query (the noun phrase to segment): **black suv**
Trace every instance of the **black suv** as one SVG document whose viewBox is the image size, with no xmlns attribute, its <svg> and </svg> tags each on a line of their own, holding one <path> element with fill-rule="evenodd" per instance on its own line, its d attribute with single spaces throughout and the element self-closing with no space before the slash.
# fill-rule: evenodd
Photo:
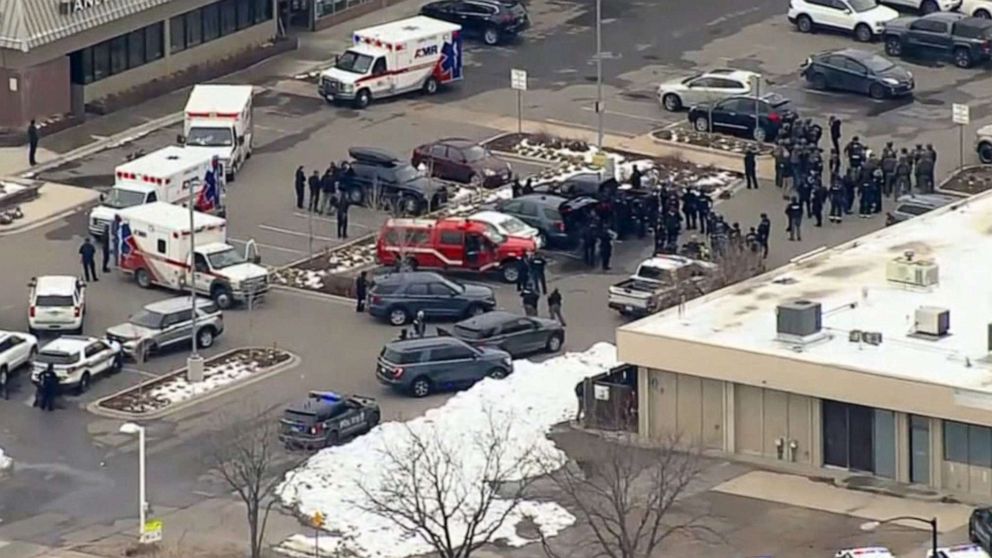
<svg viewBox="0 0 992 558">
<path fill-rule="evenodd" d="M 750 96 L 735 96 L 724 99 L 713 104 L 702 104 L 691 107 L 688 113 L 688 120 L 698 132 L 712 131 L 732 134 L 761 141 L 774 141 L 783 122 L 795 117 L 795 112 L 791 109 L 788 99 L 776 93 L 770 93 L 757 98 Z"/>
<path fill-rule="evenodd" d="M 416 397 L 424 397 L 433 392 L 468 387 L 485 378 L 502 379 L 513 371 L 511 355 L 503 350 L 485 347 L 474 347 L 456 338 L 450 337 L 427 337 L 394 341 L 387 344 L 382 350 L 377 362 L 376 377 L 382 383 L 395 389 L 405 391 Z"/>
<path fill-rule="evenodd" d="M 335 445 L 340 441 L 351 436 L 368 432 L 380 422 L 380 407 L 374 399 L 357 395 L 346 397 L 333 392 L 321 391 L 311 391 L 306 399 L 285 409 L 280 422 L 279 438 L 288 449 L 298 447 L 306 449 L 327 447 Z"/>
<path fill-rule="evenodd" d="M 992 508 L 985 507 L 974 509 L 969 520 L 968 532 L 970 541 L 978 545 L 987 552 L 992 552 Z"/>
<path fill-rule="evenodd" d="M 399 326 L 408 322 L 422 310 L 428 319 L 447 318 L 459 319 L 478 315 L 493 310 L 497 304 L 492 288 L 482 285 L 455 282 L 433 272 L 415 272 L 411 271 L 394 273 L 376 278 L 369 293 L 368 313 L 373 317 L 388 320 L 391 324 Z"/>
<path fill-rule="evenodd" d="M 391 212 L 398 208 L 405 214 L 416 215 L 438 208 L 447 201 L 447 191 L 443 185 L 432 181 L 422 175 L 409 163 L 384 150 L 361 147 L 352 147 L 349 151 L 353 173 L 348 173 L 341 182 L 340 187 L 350 203 L 372 206 Z"/>
<path fill-rule="evenodd" d="M 977 17 L 970 17 L 959 13 L 943 12 L 937 12 L 920 17 L 901 17 L 886 23 L 883 37 L 886 53 L 892 56 L 902 56 L 904 52 L 911 51 L 920 54 L 952 59 L 955 65 L 961 68 L 968 68 L 977 63 L 988 61 L 992 55 L 992 21 Z"/>
<path fill-rule="evenodd" d="M 497 45 L 507 37 L 515 36 L 530 26 L 528 15 L 523 5 L 518 0 L 441 0 L 426 4 L 421 9 L 421 15 L 461 25 L 465 33 L 480 36 L 486 45 Z"/>
<path fill-rule="evenodd" d="M 594 198 L 582 196 L 570 199 L 550 194 L 529 194 L 497 203 L 496 210 L 518 218 L 538 230 L 544 239 L 544 247 L 568 248 L 573 247 L 578 243 L 582 229 L 588 224 L 590 212 L 600 203 Z"/>
</svg>

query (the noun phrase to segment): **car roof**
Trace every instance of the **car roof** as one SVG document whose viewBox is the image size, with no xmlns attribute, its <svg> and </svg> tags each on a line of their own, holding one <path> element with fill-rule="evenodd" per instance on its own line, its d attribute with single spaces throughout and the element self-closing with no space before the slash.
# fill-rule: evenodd
<svg viewBox="0 0 992 558">
<path fill-rule="evenodd" d="M 97 340 L 97 338 L 81 336 L 63 335 L 46 344 L 41 350 L 43 352 L 75 352 L 80 350 L 91 343 Z"/>
<path fill-rule="evenodd" d="M 528 194 L 507 201 L 525 201 L 542 205 L 551 206 L 556 208 L 568 200 L 564 197 L 548 194 Z"/>
<path fill-rule="evenodd" d="M 745 70 L 741 70 L 729 68 L 720 68 L 707 71 L 700 74 L 700 77 L 720 77 L 738 80 L 746 83 L 754 76 L 758 75 L 757 73 Z"/>
<path fill-rule="evenodd" d="M 36 294 L 72 295 L 75 291 L 78 280 L 75 276 L 53 275 L 51 276 L 41 276 L 36 279 L 35 288 Z"/>
<path fill-rule="evenodd" d="M 503 311 L 493 311 L 484 313 L 474 317 L 463 320 L 457 324 L 472 329 L 476 329 L 489 327 L 526 317 L 522 315 Z"/>
<path fill-rule="evenodd" d="M 457 147 L 468 147 L 475 146 L 479 145 L 479 142 L 465 138 L 452 137 L 450 138 L 442 138 L 432 143 L 437 144 L 449 145 Z"/>
<path fill-rule="evenodd" d="M 159 301 L 145 305 L 144 309 L 157 313 L 168 313 L 191 308 L 191 299 L 187 296 L 185 297 L 175 297 Z M 214 304 L 212 300 L 202 297 L 198 297 L 197 302 L 198 309 L 201 303 L 204 305 L 210 304 Z"/>
<path fill-rule="evenodd" d="M 463 342 L 455 338 L 446 336 L 436 336 L 432 337 L 413 338 L 402 340 L 395 340 L 387 343 L 387 347 L 398 352 L 404 352 L 417 351 L 433 347 L 448 345 L 454 345 L 465 346 Z"/>
<path fill-rule="evenodd" d="M 823 55 L 832 54 L 841 55 L 860 60 L 865 60 L 879 56 L 876 53 L 860 49 L 852 48 L 843 48 L 845 49 L 840 49 L 823 53 Z"/>
<path fill-rule="evenodd" d="M 949 23 L 953 23 L 969 17 L 965 15 L 957 12 L 949 12 L 939 11 L 922 16 L 921 19 L 925 19 Z"/>
<path fill-rule="evenodd" d="M 400 160 L 396 155 L 386 150 L 372 147 L 353 147 L 348 150 L 350 157 L 360 162 L 386 166 L 398 164 Z"/>
<path fill-rule="evenodd" d="M 403 272 L 389 273 L 376 278 L 375 281 L 376 284 L 390 284 L 413 283 L 430 282 L 444 280 L 443 276 L 435 272 L 427 271 L 405 271 Z"/>
<path fill-rule="evenodd" d="M 908 195 L 897 198 L 897 204 L 907 204 L 924 206 L 939 207 L 960 201 L 964 199 L 958 195 L 936 194 L 919 194 L 911 196 Z"/>
</svg>

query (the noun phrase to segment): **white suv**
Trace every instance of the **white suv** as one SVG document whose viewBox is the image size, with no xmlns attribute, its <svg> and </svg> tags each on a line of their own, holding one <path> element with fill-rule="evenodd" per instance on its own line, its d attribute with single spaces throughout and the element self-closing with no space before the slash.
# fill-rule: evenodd
<svg viewBox="0 0 992 558">
<path fill-rule="evenodd" d="M 869 42 L 883 32 L 885 23 L 897 18 L 901 15 L 891 8 L 881 6 L 874 0 L 790 0 L 788 20 L 796 25 L 800 32 L 809 33 L 818 28 L 831 28 L 853 33 L 854 37 L 860 42 Z"/>
<path fill-rule="evenodd" d="M 108 340 L 82 336 L 62 336 L 45 345 L 36 355 L 32 364 L 32 380 L 36 385 L 40 380 L 40 375 L 51 365 L 59 381 L 60 389 L 73 388 L 79 393 L 86 392 L 93 378 L 99 375 L 120 371 L 123 357 L 120 344 Z"/>
<path fill-rule="evenodd" d="M 992 125 L 986 125 L 978 130 L 976 133 L 976 149 L 978 153 L 980 161 L 985 164 L 992 164 Z"/>
<path fill-rule="evenodd" d="M 962 0 L 883 0 L 888 4 L 896 6 L 910 8 L 926 14 L 938 11 L 953 11 L 959 8 L 962 4 Z"/>
<path fill-rule="evenodd" d="M 30 283 L 28 317 L 29 331 L 33 333 L 44 330 L 50 331 L 82 333 L 85 308 L 85 286 L 78 278 L 70 276 L 43 276 L 32 279 Z"/>
<path fill-rule="evenodd" d="M 992 0 L 963 0 L 960 7 L 959 11 L 967 15 L 984 18 L 985 19 L 992 19 Z"/>
<path fill-rule="evenodd" d="M 34 336 L 24 333 L 0 331 L 0 390 L 5 398 L 8 392 L 4 388 L 13 372 L 23 365 L 34 359 L 37 351 L 37 340 Z"/>
</svg>

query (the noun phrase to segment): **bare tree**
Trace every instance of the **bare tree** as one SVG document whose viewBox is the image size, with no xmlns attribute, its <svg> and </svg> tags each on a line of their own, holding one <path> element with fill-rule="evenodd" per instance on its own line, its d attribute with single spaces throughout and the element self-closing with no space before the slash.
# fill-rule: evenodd
<svg viewBox="0 0 992 558">
<path fill-rule="evenodd" d="M 418 536 L 443 558 L 468 558 L 478 549 L 491 541 L 510 516 L 516 512 L 528 488 L 542 471 L 541 462 L 533 448 L 520 452 L 511 448 L 511 424 L 497 425 L 490 413 L 487 427 L 469 446 L 455 445 L 432 432 L 419 432 L 408 427 L 403 447 L 385 447 L 379 466 L 388 472 L 380 485 L 359 485 L 366 502 L 363 508 Z"/>
<path fill-rule="evenodd" d="M 216 439 L 208 458 L 211 468 L 238 496 L 245 503 L 250 539 L 251 558 L 260 558 L 268 517 L 273 506 L 278 502 L 277 489 L 283 480 L 285 472 L 298 465 L 301 458 L 288 460 L 278 439 L 278 422 L 271 417 L 269 411 L 256 412 L 247 420 L 241 420 L 216 434 Z"/>
<path fill-rule="evenodd" d="M 567 466 L 552 474 L 551 480 L 565 498 L 564 504 L 586 524 L 591 532 L 589 544 L 609 558 L 648 558 L 672 536 L 678 534 L 700 537 L 715 534 L 704 523 L 705 515 L 692 515 L 674 509 L 700 471 L 700 460 L 697 453 L 678 450 L 678 439 L 672 439 L 657 450 L 640 450 L 625 443 L 611 443 L 606 453 L 578 466 Z M 541 542 L 546 554 L 553 558 L 561 557 L 542 533 Z"/>
</svg>

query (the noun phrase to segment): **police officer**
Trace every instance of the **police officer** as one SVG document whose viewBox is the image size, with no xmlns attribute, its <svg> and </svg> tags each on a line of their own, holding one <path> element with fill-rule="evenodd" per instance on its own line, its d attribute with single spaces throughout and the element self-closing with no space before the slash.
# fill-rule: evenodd
<svg viewBox="0 0 992 558">
<path fill-rule="evenodd" d="M 612 237 L 609 229 L 604 227 L 601 231 L 599 239 L 599 245 L 602 268 L 603 271 L 608 271 L 611 269 L 610 262 L 612 255 Z"/>
<path fill-rule="evenodd" d="M 848 160 L 850 167 L 860 167 L 864 162 L 864 147 L 861 143 L 858 136 L 854 136 L 851 141 L 845 146 L 844 153 Z"/>
<path fill-rule="evenodd" d="M 712 208 L 712 200 L 710 196 L 707 192 L 703 191 L 696 198 L 696 217 L 698 220 L 700 232 L 707 235 L 708 231 L 709 219 Z"/>
<path fill-rule="evenodd" d="M 689 190 L 687 189 L 682 197 L 682 211 L 686 225 L 686 230 L 694 230 L 697 226 L 697 196 L 694 190 Z"/>
<path fill-rule="evenodd" d="M 818 183 L 814 188 L 812 194 L 812 203 L 811 201 L 812 210 L 811 217 L 815 218 L 816 221 L 815 226 L 821 228 L 822 224 L 823 209 L 828 193 L 827 189 L 822 183 Z"/>
<path fill-rule="evenodd" d="M 932 193 L 933 189 L 933 184 L 931 180 L 933 173 L 933 163 L 930 157 L 924 151 L 921 155 L 915 166 L 915 175 L 917 188 L 920 193 Z"/>
<path fill-rule="evenodd" d="M 323 206 L 319 212 L 323 214 L 330 215 L 332 206 L 335 198 L 335 186 L 337 170 L 333 162 L 332 162 L 325 171 L 321 179 L 321 191 Z"/>
<path fill-rule="evenodd" d="M 844 214 L 852 214 L 859 182 L 860 170 L 858 167 L 850 167 L 843 178 L 843 185 L 845 198 Z"/>
<path fill-rule="evenodd" d="M 530 257 L 530 271 L 534 288 L 539 294 L 548 292 L 545 272 L 547 263 L 545 259 L 539 254 L 535 254 Z"/>
<path fill-rule="evenodd" d="M 829 221 L 835 223 L 841 223 L 845 205 L 845 193 L 839 178 L 832 180 L 831 185 L 828 191 L 828 197 L 830 206 L 829 213 Z"/>
<path fill-rule="evenodd" d="M 367 271 L 362 271 L 356 279 L 355 284 L 356 312 L 364 312 L 367 294 L 368 281 L 367 279 Z"/>
<path fill-rule="evenodd" d="M 81 263 L 83 268 L 85 280 L 88 282 L 92 281 L 94 282 L 98 281 L 95 265 L 95 254 L 96 250 L 91 241 L 90 237 L 86 237 L 78 252 L 81 258 Z"/>
<path fill-rule="evenodd" d="M 885 186 L 885 176 L 884 171 L 880 168 L 876 168 L 873 173 L 872 178 L 872 186 L 871 190 L 872 198 L 872 213 L 877 213 L 881 212 L 882 208 L 883 190 Z"/>
<path fill-rule="evenodd" d="M 666 214 L 664 219 L 665 241 L 665 246 L 666 252 L 672 253 L 676 253 L 678 249 L 678 240 L 681 229 L 681 218 L 678 212 L 674 208 Z"/>
<path fill-rule="evenodd" d="M 596 241 L 597 233 L 591 222 L 590 224 L 583 228 L 582 236 L 583 252 L 583 261 L 590 267 L 595 265 Z"/>
<path fill-rule="evenodd" d="M 756 175 L 756 151 L 753 146 L 749 146 L 745 152 L 744 157 L 744 171 L 747 189 L 758 189 L 758 181 Z"/>
<path fill-rule="evenodd" d="M 337 197 L 337 210 L 336 214 L 337 228 L 337 237 L 345 240 L 348 236 L 348 224 L 350 203 L 343 192 Z"/>
<path fill-rule="evenodd" d="M 803 215 L 803 209 L 797 197 L 793 196 L 787 205 L 785 211 L 788 223 L 789 241 L 801 241 L 801 226 Z"/>
<path fill-rule="evenodd" d="M 762 213 L 760 219 L 757 229 L 757 239 L 762 251 L 762 257 L 767 258 L 769 246 L 771 223 L 767 213 Z"/>
<path fill-rule="evenodd" d="M 518 268 L 518 276 L 516 286 L 517 292 L 523 292 L 530 289 L 530 265 L 527 258 L 522 258 L 517 262 Z"/>
<path fill-rule="evenodd" d="M 319 172 L 315 168 L 308 180 L 309 194 L 309 212 L 316 212 L 319 208 L 320 184 L 321 184 Z"/>
<path fill-rule="evenodd" d="M 886 196 L 892 196 L 895 182 L 896 168 L 898 160 L 896 151 L 893 146 L 893 142 L 888 142 L 883 150 L 881 160 L 881 169 L 883 173 L 883 183 L 881 191 Z"/>
<path fill-rule="evenodd" d="M 839 177 L 841 173 L 841 166 L 840 155 L 837 150 L 831 149 L 831 151 L 828 162 L 831 183 L 835 179 Z"/>
<path fill-rule="evenodd" d="M 547 301 L 549 313 L 549 317 L 558 321 L 563 327 L 566 325 L 562 312 L 562 297 L 557 287 L 547 296 Z"/>
<path fill-rule="evenodd" d="M 912 166 L 910 155 L 906 148 L 902 148 L 897 161 L 895 169 L 894 192 L 893 194 L 896 199 L 901 196 L 910 193 L 912 188 L 910 176 L 911 176 Z"/>
<path fill-rule="evenodd" d="M 304 206 L 304 196 L 305 192 L 306 176 L 302 165 L 297 168 L 295 175 L 294 185 L 297 209 L 303 210 Z"/>
<path fill-rule="evenodd" d="M 538 304 L 540 299 L 539 295 L 529 288 L 520 294 L 524 311 L 526 316 L 535 317 L 538 315 Z"/>
<path fill-rule="evenodd" d="M 925 154 L 931 162 L 931 169 L 929 179 L 932 189 L 935 185 L 935 178 L 934 174 L 937 158 L 937 153 L 933 147 L 932 144 L 928 143 L 925 149 Z"/>
</svg>

